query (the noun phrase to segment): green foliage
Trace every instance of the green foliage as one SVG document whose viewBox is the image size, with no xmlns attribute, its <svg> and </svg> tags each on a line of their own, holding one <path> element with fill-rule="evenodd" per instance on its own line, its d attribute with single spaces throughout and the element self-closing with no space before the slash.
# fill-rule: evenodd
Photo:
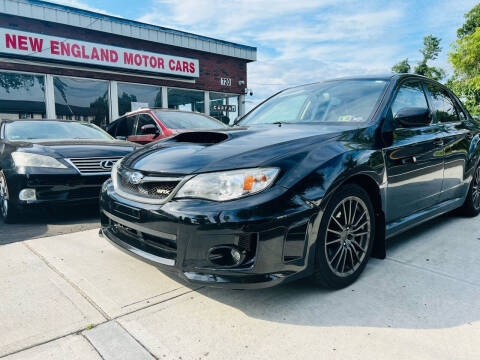
<svg viewBox="0 0 480 360">
<path fill-rule="evenodd" d="M 443 69 L 428 65 L 428 61 L 435 60 L 438 56 L 442 49 L 440 46 L 440 39 L 432 35 L 424 36 L 424 47 L 419 50 L 423 55 L 423 59 L 416 65 L 414 69 L 414 73 L 425 76 L 431 78 L 435 80 L 442 80 L 445 76 L 445 72 Z M 409 73 L 411 69 L 411 65 L 409 64 L 408 59 L 404 59 L 392 67 L 392 72 L 399 73 Z"/>
<path fill-rule="evenodd" d="M 409 73 L 411 69 L 411 67 L 409 63 L 408 58 L 406 58 L 398 63 L 392 67 L 392 72 L 397 73 Z"/>
<path fill-rule="evenodd" d="M 480 28 L 480 4 L 478 4 L 470 10 L 466 15 L 465 13 L 465 22 L 457 31 L 457 37 L 458 39 L 462 39 L 463 37 L 474 33 L 479 26 Z"/>
<path fill-rule="evenodd" d="M 458 95 L 463 99 L 466 106 L 471 113 L 475 115 L 480 115 L 480 4 L 474 7 L 470 12 L 465 15 L 466 21 L 464 25 L 457 30 L 457 41 L 452 45 L 452 49 L 449 53 L 449 61 L 454 69 L 454 73 L 448 84 L 454 91 Z"/>
</svg>

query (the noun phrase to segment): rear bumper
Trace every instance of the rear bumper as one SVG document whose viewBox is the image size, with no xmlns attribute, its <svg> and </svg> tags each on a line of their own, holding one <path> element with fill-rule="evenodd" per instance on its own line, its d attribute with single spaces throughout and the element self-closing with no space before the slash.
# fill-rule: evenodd
<svg viewBox="0 0 480 360">
<path fill-rule="evenodd" d="M 102 190 L 100 199 L 102 232 L 111 243 L 122 250 L 165 271 L 174 273 L 188 283 L 223 287 L 247 289 L 268 287 L 309 275 L 313 269 L 311 260 L 313 243 L 307 231 L 308 225 L 316 214 L 315 210 L 305 204 L 285 201 L 285 196 L 290 196 L 285 189 L 272 190 L 277 192 L 263 198 L 260 196 L 253 202 L 254 197 L 221 205 L 217 203 L 195 200 L 171 201 L 162 205 L 151 205 L 136 203 L 118 196 L 113 190 L 112 182 L 106 182 Z M 210 250 L 222 246 L 234 247 L 245 252 L 245 260 L 239 266 L 227 267 L 212 263 L 209 259 Z M 300 227 L 306 231 L 305 236 L 294 244 L 286 244 L 288 231 Z M 295 205 L 295 211 L 285 206 L 285 204 Z"/>
</svg>

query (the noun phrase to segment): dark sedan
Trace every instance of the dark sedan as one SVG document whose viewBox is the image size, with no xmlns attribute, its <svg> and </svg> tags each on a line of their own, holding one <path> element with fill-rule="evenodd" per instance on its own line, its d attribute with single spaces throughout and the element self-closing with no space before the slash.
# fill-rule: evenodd
<svg viewBox="0 0 480 360">
<path fill-rule="evenodd" d="M 98 201 L 101 184 L 110 176 L 111 168 L 116 162 L 134 149 L 134 144 L 116 140 L 99 128 L 90 123 L 54 120 L 30 120 L 8 120 L 0 121 L 0 213 L 5 222 L 14 222 L 20 218 L 25 208 L 43 204 L 58 204 L 85 201 Z"/>
<path fill-rule="evenodd" d="M 103 186 L 100 200 L 102 229 L 107 238 L 120 248 L 162 269 L 174 271 L 186 280 L 197 283 L 238 288 L 266 287 L 310 275 L 317 284 L 332 288 L 344 287 L 355 281 L 364 269 L 370 256 L 385 257 L 385 239 L 458 207 L 468 216 L 476 216 L 480 210 L 480 123 L 472 118 L 455 95 L 443 85 L 422 77 L 404 74 L 335 80 L 287 89 L 270 98 L 242 118 L 237 127 L 227 130 L 183 133 L 132 153 L 114 167 L 111 180 Z"/>
</svg>

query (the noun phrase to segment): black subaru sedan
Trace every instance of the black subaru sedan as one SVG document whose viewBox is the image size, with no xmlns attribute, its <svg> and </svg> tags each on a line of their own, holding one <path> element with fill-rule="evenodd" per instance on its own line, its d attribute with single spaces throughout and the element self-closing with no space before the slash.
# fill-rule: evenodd
<svg viewBox="0 0 480 360">
<path fill-rule="evenodd" d="M 116 140 L 95 125 L 84 122 L 53 120 L 29 120 L 8 120 L 0 121 L 0 213 L 5 222 L 14 222 L 22 218 L 25 209 L 33 206 L 97 201 L 102 183 L 109 178 L 112 166 L 120 159 L 134 149 L 135 144 Z"/>
<path fill-rule="evenodd" d="M 129 155 L 115 165 L 111 179 L 103 185 L 100 202 L 103 233 L 114 245 L 162 269 L 174 271 L 189 282 L 237 288 L 265 287 L 308 276 L 316 283 L 329 288 L 342 288 L 354 282 L 364 269 L 370 256 L 385 257 L 385 239 L 458 207 L 468 216 L 476 216 L 480 210 L 480 123 L 472 118 L 457 97 L 446 86 L 422 77 L 404 74 L 334 80 L 287 89 L 271 97 L 243 117 L 234 128 L 226 130 L 183 133 L 148 146 Z"/>
</svg>

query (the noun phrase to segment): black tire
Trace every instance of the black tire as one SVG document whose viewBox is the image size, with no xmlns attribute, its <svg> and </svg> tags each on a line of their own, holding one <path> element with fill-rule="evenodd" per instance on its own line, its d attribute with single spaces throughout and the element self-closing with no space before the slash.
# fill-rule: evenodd
<svg viewBox="0 0 480 360">
<path fill-rule="evenodd" d="M 355 282 L 365 268 L 371 253 L 375 236 L 375 219 L 373 205 L 366 191 L 357 184 L 347 184 L 340 187 L 330 199 L 323 215 L 318 234 L 316 246 L 316 268 L 313 277 L 314 283 L 323 287 L 334 289 L 343 288 Z"/>
<path fill-rule="evenodd" d="M 14 223 L 18 222 L 19 218 L 18 210 L 13 206 L 11 201 L 9 197 L 8 189 L 6 180 L 3 174 L 0 171 L 0 217 L 3 219 L 4 223 Z"/>
<path fill-rule="evenodd" d="M 477 216 L 480 212 L 480 164 L 476 169 L 471 183 L 469 189 L 465 202 L 461 208 L 461 212 L 466 216 L 472 217 Z"/>
</svg>

